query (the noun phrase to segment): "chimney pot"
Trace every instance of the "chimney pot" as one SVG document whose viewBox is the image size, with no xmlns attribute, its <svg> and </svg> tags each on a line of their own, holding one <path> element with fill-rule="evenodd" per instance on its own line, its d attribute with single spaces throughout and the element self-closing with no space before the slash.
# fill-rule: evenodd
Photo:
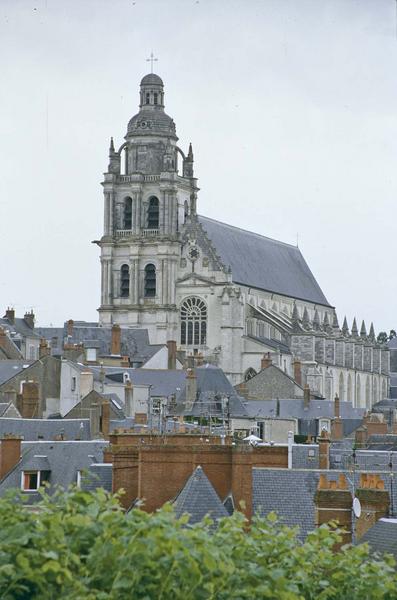
<svg viewBox="0 0 397 600">
<path fill-rule="evenodd" d="M 168 340 L 167 342 L 168 356 L 168 369 L 172 370 L 176 369 L 176 348 L 177 346 L 176 341 L 172 340 Z"/>
<path fill-rule="evenodd" d="M 121 330 L 120 325 L 116 324 L 115 323 L 112 327 L 111 334 L 111 355 L 118 356 L 122 355 L 121 354 Z"/>
<path fill-rule="evenodd" d="M 272 365 L 272 359 L 269 351 L 268 353 L 264 354 L 264 355 L 261 360 L 261 370 L 265 369 L 270 366 Z"/>
</svg>

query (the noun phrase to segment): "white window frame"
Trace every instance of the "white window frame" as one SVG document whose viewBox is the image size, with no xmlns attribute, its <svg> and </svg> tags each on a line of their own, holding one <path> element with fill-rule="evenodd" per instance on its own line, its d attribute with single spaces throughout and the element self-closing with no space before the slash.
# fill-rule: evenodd
<svg viewBox="0 0 397 600">
<path fill-rule="evenodd" d="M 21 489 L 22 491 L 30 493 L 31 492 L 35 492 L 39 490 L 41 483 L 41 471 L 29 470 L 25 471 L 21 471 Z M 25 489 L 24 485 L 25 473 L 37 473 L 37 487 L 35 488 Z"/>
</svg>

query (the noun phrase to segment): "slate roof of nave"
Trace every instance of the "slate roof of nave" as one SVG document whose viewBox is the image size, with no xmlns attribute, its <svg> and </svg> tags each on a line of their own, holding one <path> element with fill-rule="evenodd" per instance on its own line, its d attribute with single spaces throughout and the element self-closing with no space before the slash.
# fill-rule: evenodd
<svg viewBox="0 0 397 600">
<path fill-rule="evenodd" d="M 302 255 L 298 247 L 288 244 L 211 219 L 207 217 L 198 216 L 198 220 L 210 239 L 225 266 L 231 266 L 233 281 L 240 284 L 323 305 L 330 306 L 327 300 Z"/>
</svg>

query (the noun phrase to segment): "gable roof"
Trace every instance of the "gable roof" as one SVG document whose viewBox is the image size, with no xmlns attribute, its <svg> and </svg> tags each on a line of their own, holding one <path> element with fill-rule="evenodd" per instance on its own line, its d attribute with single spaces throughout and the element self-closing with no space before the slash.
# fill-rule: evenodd
<svg viewBox="0 0 397 600">
<path fill-rule="evenodd" d="M 269 238 L 202 216 L 198 216 L 199 221 L 214 246 L 224 265 L 231 267 L 233 281 L 240 284 L 323 305 L 330 306 L 320 287 L 311 272 L 298 247 Z"/>
<path fill-rule="evenodd" d="M 189 478 L 181 491 L 174 501 L 175 514 L 179 517 L 186 513 L 190 514 L 189 522 L 193 524 L 202 520 L 204 516 L 209 515 L 212 519 L 216 520 L 223 517 L 229 516 L 229 514 L 209 480 L 205 474 L 201 466 L 198 466 Z"/>
</svg>

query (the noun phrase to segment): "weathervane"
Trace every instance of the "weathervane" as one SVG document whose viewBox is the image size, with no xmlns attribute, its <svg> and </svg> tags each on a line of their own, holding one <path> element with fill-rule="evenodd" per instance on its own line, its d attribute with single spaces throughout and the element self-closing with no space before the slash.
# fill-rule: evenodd
<svg viewBox="0 0 397 600">
<path fill-rule="evenodd" d="M 153 63 L 158 61 L 158 58 L 155 58 L 153 52 L 151 52 L 150 58 L 147 58 L 146 61 L 151 63 L 151 73 L 153 73 Z"/>
</svg>

